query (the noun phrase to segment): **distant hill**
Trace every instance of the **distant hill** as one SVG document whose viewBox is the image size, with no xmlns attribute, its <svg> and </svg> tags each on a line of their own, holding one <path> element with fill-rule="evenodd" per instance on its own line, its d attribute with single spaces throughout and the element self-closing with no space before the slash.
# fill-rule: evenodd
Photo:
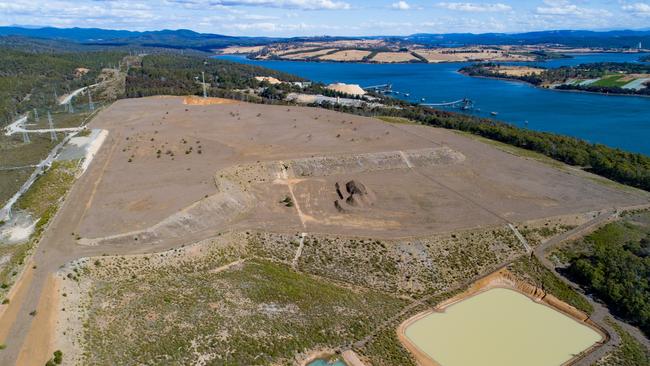
<svg viewBox="0 0 650 366">
<path fill-rule="evenodd" d="M 205 51 L 237 44 L 241 45 L 262 44 L 278 41 L 280 38 L 254 37 L 237 37 L 215 34 L 200 33 L 185 29 L 173 30 L 147 31 L 142 32 L 121 30 L 110 30 L 95 28 L 58 28 L 50 27 L 38 28 L 10 26 L 0 27 L 0 36 L 18 36 L 61 41 L 73 42 L 85 45 L 98 46 L 133 46 L 190 49 Z"/>
<path fill-rule="evenodd" d="M 576 30 L 557 30 L 553 31 L 545 31 L 509 34 L 505 33 L 489 33 L 481 34 L 463 33 L 441 34 L 415 34 L 405 37 L 398 37 L 404 40 L 431 45 L 452 45 L 485 44 L 501 45 L 506 44 L 542 44 L 546 43 L 561 44 L 572 47 L 632 48 L 636 48 L 640 41 L 646 48 L 650 46 L 650 30 L 626 30 L 601 32 Z"/>
<path fill-rule="evenodd" d="M 561 44 L 572 47 L 635 48 L 640 42 L 646 47 L 650 47 L 650 30 L 626 30 L 601 32 L 577 30 L 558 30 L 508 34 L 509 33 L 486 33 L 482 34 L 462 33 L 438 34 L 415 34 L 408 36 L 339 37 L 320 36 L 316 37 L 275 38 L 271 37 L 246 37 L 204 33 L 200 33 L 185 29 L 174 30 L 144 31 L 111 30 L 95 28 L 61 28 L 47 27 L 39 28 L 16 26 L 0 27 L 0 36 L 24 37 L 71 42 L 83 45 L 104 47 L 121 46 L 153 47 L 179 49 L 191 49 L 209 52 L 213 50 L 233 45 L 260 45 L 279 42 L 332 41 L 346 39 L 382 39 L 423 44 L 433 46 L 524 44 L 541 44 L 546 43 Z"/>
</svg>

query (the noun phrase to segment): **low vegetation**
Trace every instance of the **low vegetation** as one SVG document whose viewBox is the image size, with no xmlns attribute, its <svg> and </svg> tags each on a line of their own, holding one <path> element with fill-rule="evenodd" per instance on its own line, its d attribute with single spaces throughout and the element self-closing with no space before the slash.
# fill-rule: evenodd
<svg viewBox="0 0 650 366">
<path fill-rule="evenodd" d="M 287 266 L 259 259 L 252 259 L 224 270 L 197 270 L 189 264 L 181 267 L 164 265 L 132 277 L 125 265 L 121 276 L 112 275 L 110 281 L 98 281 L 92 290 L 92 302 L 85 328 L 85 362 L 89 364 L 160 364 L 196 364 L 199 360 L 221 364 L 254 365 L 291 363 L 295 356 L 313 350 L 338 347 L 364 337 L 381 322 L 398 312 L 405 302 L 390 295 L 375 291 L 342 287 L 307 275 L 294 272 Z M 92 268 L 86 276 L 93 277 L 93 272 L 105 270 L 103 265 Z M 209 262 L 200 259 L 197 265 L 211 267 Z M 124 336 L 131 340 L 125 344 Z"/>
<path fill-rule="evenodd" d="M 605 302 L 613 313 L 622 317 L 643 330 L 646 334 L 650 334 L 650 213 L 646 212 L 627 217 L 620 222 L 610 223 L 584 238 L 561 249 L 557 256 L 566 266 L 565 273 Z"/>
<path fill-rule="evenodd" d="M 0 293 L 6 293 L 26 261 L 29 254 L 42 235 L 47 225 L 57 211 L 61 199 L 71 187 L 75 177 L 78 161 L 70 161 L 52 163 L 52 167 L 36 180 L 32 186 L 15 205 L 38 219 L 33 232 L 27 242 L 7 245 L 0 245 L 0 259 L 5 258 L 4 263 L 0 265 Z"/>
<path fill-rule="evenodd" d="M 621 338 L 621 344 L 616 347 L 613 351 L 608 354 L 596 363 L 596 366 L 650 366 L 650 351 L 616 323 L 608 319 L 609 324 L 614 328 Z"/>
</svg>

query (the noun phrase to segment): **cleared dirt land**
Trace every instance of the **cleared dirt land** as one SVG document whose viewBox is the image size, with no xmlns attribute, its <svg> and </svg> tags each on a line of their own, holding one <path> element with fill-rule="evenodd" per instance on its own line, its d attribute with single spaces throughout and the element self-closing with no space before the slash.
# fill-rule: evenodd
<svg viewBox="0 0 650 366">
<path fill-rule="evenodd" d="M 207 105 L 184 105 L 181 98 L 169 97 L 120 101 L 98 116 L 91 126 L 108 130 L 111 140 L 101 148 L 108 154 L 103 175 L 94 188 L 92 199 L 84 213 L 78 233 L 84 238 L 92 239 L 139 231 L 182 226 L 182 230 L 218 230 L 229 227 L 367 235 L 379 237 L 401 237 L 513 222 L 648 202 L 641 194 L 623 191 L 535 161 L 517 157 L 450 131 L 422 126 L 388 124 L 375 119 L 341 114 L 321 109 L 243 104 Z M 359 203 L 344 187 L 351 180 L 359 183 L 368 192 Z M 279 203 L 288 197 L 293 201 L 291 205 Z"/>
</svg>

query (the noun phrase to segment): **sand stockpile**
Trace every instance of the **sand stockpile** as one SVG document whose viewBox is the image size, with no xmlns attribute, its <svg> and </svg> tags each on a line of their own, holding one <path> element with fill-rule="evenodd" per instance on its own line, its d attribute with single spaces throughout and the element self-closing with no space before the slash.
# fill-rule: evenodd
<svg viewBox="0 0 650 366">
<path fill-rule="evenodd" d="M 327 89 L 347 94 L 352 95 L 364 95 L 367 93 L 357 84 L 334 83 L 327 86 Z"/>
<path fill-rule="evenodd" d="M 275 85 L 280 84 L 283 82 L 278 79 L 273 77 L 263 76 L 256 76 L 255 79 L 256 81 L 261 82 L 267 82 L 272 85 Z"/>
<path fill-rule="evenodd" d="M 231 99 L 218 98 L 214 97 L 203 98 L 196 96 L 186 96 L 183 100 L 183 104 L 188 105 L 207 105 L 230 104 L 235 104 L 239 102 Z"/>
</svg>

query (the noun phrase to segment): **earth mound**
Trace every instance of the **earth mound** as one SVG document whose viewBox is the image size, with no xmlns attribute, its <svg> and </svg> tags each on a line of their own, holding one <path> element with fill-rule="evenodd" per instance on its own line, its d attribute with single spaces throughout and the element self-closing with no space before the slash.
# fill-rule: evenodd
<svg viewBox="0 0 650 366">
<path fill-rule="evenodd" d="M 345 184 L 346 198 L 342 193 L 340 184 L 337 182 L 335 185 L 336 191 L 339 198 L 334 203 L 336 209 L 340 212 L 346 212 L 356 208 L 357 209 L 366 209 L 373 205 L 375 200 L 375 195 L 370 191 L 367 188 L 364 184 L 356 180 L 350 180 Z"/>
</svg>

